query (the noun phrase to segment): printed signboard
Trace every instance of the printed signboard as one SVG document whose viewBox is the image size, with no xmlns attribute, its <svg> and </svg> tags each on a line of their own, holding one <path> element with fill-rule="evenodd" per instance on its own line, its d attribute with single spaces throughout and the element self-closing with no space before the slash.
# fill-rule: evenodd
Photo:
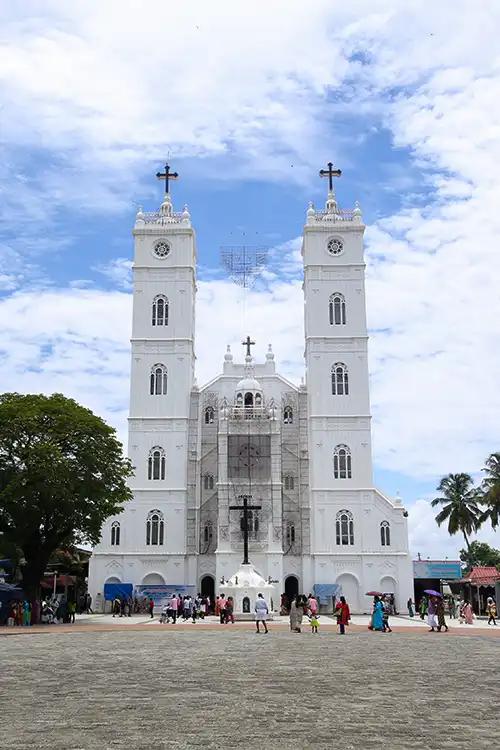
<svg viewBox="0 0 500 750">
<path fill-rule="evenodd" d="M 428 561 L 421 560 L 413 562 L 413 573 L 415 579 L 452 579 L 462 577 L 462 570 L 460 561 Z"/>
</svg>

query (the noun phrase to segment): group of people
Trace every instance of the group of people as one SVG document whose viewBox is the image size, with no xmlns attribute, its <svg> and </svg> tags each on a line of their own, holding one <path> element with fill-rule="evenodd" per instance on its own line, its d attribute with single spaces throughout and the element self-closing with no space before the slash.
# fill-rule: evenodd
<svg viewBox="0 0 500 750">
<path fill-rule="evenodd" d="M 445 612 L 447 607 L 450 620 L 459 618 L 459 623 L 471 625 L 474 623 L 475 615 L 471 603 L 467 600 L 456 599 L 452 596 L 445 597 L 441 596 L 424 595 L 420 600 L 417 608 L 420 618 L 423 620 L 427 619 L 431 632 L 435 630 L 440 632 L 442 628 L 447 632 L 448 628 L 445 619 Z M 487 598 L 486 607 L 486 614 L 488 617 L 488 625 L 496 625 L 497 610 L 495 600 L 491 596 Z M 415 613 L 412 599 L 410 598 L 407 603 L 409 616 L 413 617 Z"/>
<path fill-rule="evenodd" d="M 296 633 L 301 633 L 302 625 L 305 616 L 307 618 L 313 634 L 317 634 L 320 626 L 319 617 L 319 602 L 313 594 L 309 592 L 308 596 L 303 595 L 297 595 L 290 603 L 289 608 L 290 630 Z M 343 595 L 340 599 L 335 601 L 333 615 L 336 619 L 340 634 L 345 634 L 345 627 L 348 625 L 351 618 L 350 609 Z"/>
<path fill-rule="evenodd" d="M 170 597 L 166 603 L 162 608 L 160 619 L 161 624 L 175 623 L 181 618 L 185 621 L 191 620 L 194 624 L 199 619 L 203 619 L 210 612 L 210 597 L 202 596 L 199 592 L 194 598 L 189 595 L 184 596 L 174 593 Z M 154 602 L 151 598 L 150 603 L 150 616 L 153 617 Z"/>
<path fill-rule="evenodd" d="M 392 632 L 389 622 L 389 617 L 394 610 L 394 604 L 389 599 L 387 595 L 375 595 L 373 602 L 373 609 L 369 625 L 368 624 L 369 630 L 383 632 Z"/>
</svg>

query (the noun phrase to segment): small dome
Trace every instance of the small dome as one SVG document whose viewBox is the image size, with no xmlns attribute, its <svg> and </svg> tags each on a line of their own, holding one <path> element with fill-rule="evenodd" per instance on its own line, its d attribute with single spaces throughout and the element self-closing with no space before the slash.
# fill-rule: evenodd
<svg viewBox="0 0 500 750">
<path fill-rule="evenodd" d="M 233 356 L 231 352 L 231 348 L 230 345 L 227 345 L 227 349 L 225 354 L 224 356 L 224 360 L 228 362 L 232 362 L 233 358 Z"/>
<path fill-rule="evenodd" d="M 236 387 L 236 391 L 257 391 L 261 392 L 262 388 L 259 382 L 255 378 L 247 377 L 240 380 Z"/>
</svg>

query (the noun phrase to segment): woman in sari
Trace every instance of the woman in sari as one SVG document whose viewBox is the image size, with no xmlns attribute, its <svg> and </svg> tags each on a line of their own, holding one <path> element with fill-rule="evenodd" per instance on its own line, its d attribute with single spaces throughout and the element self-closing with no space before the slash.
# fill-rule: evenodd
<svg viewBox="0 0 500 750">
<path fill-rule="evenodd" d="M 473 625 L 473 612 L 471 604 L 469 602 L 465 601 L 461 611 L 461 614 L 466 624 Z"/>
<path fill-rule="evenodd" d="M 382 631 L 383 629 L 383 605 L 379 597 L 375 595 L 374 600 L 372 619 L 371 625 L 373 630 Z"/>
<path fill-rule="evenodd" d="M 296 598 L 292 600 L 290 607 L 290 628 L 292 632 L 301 632 L 301 627 L 303 615 L 303 606 L 301 597 L 297 596 Z"/>
</svg>

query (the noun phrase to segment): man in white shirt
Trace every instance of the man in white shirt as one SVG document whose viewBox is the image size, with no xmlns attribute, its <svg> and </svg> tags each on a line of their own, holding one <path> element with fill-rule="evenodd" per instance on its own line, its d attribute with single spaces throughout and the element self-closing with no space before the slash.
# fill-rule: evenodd
<svg viewBox="0 0 500 750">
<path fill-rule="evenodd" d="M 259 593 L 256 600 L 255 605 L 255 610 L 256 632 L 260 633 L 259 625 L 262 623 L 264 627 L 264 631 L 267 635 L 268 631 L 266 620 L 267 621 L 269 614 L 269 608 L 267 603 L 264 598 L 262 593 Z"/>
</svg>

